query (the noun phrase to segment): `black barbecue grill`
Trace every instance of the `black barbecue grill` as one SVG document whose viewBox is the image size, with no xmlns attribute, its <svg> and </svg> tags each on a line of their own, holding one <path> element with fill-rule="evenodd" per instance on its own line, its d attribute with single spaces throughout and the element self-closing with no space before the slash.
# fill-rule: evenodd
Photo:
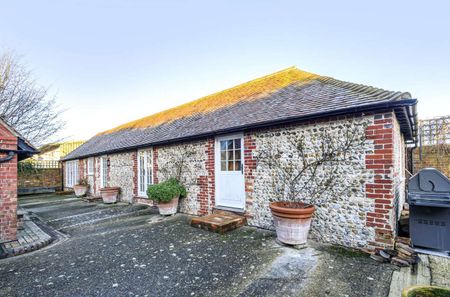
<svg viewBox="0 0 450 297">
<path fill-rule="evenodd" d="M 421 170 L 409 180 L 408 189 L 408 202 L 410 206 L 410 234 L 412 243 L 414 247 L 418 247 L 429 248 L 441 251 L 450 252 L 450 181 L 447 177 L 437 170 L 433 168 L 427 168 Z"/>
</svg>

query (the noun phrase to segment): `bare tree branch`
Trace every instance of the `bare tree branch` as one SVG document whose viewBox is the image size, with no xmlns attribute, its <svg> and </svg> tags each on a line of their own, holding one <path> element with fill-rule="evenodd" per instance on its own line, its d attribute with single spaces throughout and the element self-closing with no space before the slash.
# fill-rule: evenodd
<svg viewBox="0 0 450 297">
<path fill-rule="evenodd" d="M 47 141 L 49 137 L 53 136 L 63 128 L 65 124 L 60 118 L 62 111 L 58 108 L 54 97 L 49 98 L 48 89 L 41 86 L 34 80 L 31 73 L 24 66 L 19 63 L 19 59 L 9 53 L 5 53 L 0 56 L 0 115 L 7 123 L 13 127 L 32 143 L 37 146 L 41 145 Z"/>
<path fill-rule="evenodd" d="M 329 133 L 337 127 L 323 127 L 315 134 L 310 135 L 308 139 L 302 134 L 298 136 L 289 138 L 287 142 L 289 148 L 275 146 L 270 142 L 259 148 L 256 158 L 258 166 L 264 166 L 270 170 L 272 177 L 273 192 L 278 200 L 298 201 L 307 197 L 310 203 L 319 204 L 323 194 L 327 192 L 332 195 L 342 195 L 345 191 L 350 191 L 358 184 L 358 180 L 341 174 L 339 170 L 355 161 L 355 156 L 351 153 L 364 149 L 366 139 L 364 135 L 365 126 L 354 126 L 349 122 L 345 122 L 337 133 Z M 349 186 L 341 187 L 344 182 Z"/>
</svg>

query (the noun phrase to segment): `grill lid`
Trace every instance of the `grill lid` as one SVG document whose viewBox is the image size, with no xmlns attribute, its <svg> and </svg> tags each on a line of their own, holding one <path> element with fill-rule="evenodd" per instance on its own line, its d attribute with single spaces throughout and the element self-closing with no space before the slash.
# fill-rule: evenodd
<svg viewBox="0 0 450 297">
<path fill-rule="evenodd" d="M 433 168 L 426 168 L 421 170 L 409 180 L 408 187 L 408 193 L 409 203 L 413 205 L 433 206 L 444 207 L 450 207 L 450 180 L 439 171 Z"/>
</svg>

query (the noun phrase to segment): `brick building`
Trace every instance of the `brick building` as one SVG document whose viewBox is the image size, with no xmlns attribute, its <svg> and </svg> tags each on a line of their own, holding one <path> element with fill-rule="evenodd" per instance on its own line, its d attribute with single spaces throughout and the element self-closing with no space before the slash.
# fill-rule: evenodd
<svg viewBox="0 0 450 297">
<path fill-rule="evenodd" d="M 291 138 L 304 137 L 310 146 L 317 145 L 316 134 L 325 129 L 337 140 L 345 127 L 351 126 L 364 141 L 364 147 L 353 152 L 353 161 L 338 169 L 344 179 L 341 187 L 346 187 L 345 177 L 356 177 L 360 182 L 350 193 L 329 201 L 324 193 L 324 202 L 317 208 L 310 235 L 319 240 L 354 247 L 378 248 L 392 245 L 400 208 L 405 198 L 405 164 L 406 144 L 416 142 L 416 100 L 408 93 L 390 91 L 342 81 L 302 71 L 293 67 L 199 99 L 194 101 L 100 133 L 65 157 L 65 186 L 71 188 L 81 176 L 89 180 L 91 195 L 99 195 L 100 188 L 107 186 L 118 186 L 122 188 L 121 199 L 129 202 L 146 201 L 146 187 L 175 175 L 173 164 L 182 158 L 185 165 L 182 181 L 187 187 L 189 196 L 181 201 L 180 211 L 194 215 L 206 215 L 216 208 L 245 213 L 250 225 L 272 229 L 273 225 L 268 203 L 274 198 L 272 169 L 259 165 L 256 160 L 259 151 L 275 145 L 284 152 L 282 157 L 296 158 L 289 145 Z"/>
<path fill-rule="evenodd" d="M 9 126 L 0 118 L 0 242 L 12 240 L 16 239 L 17 225 L 17 163 L 18 161 L 29 157 L 38 151 L 12 128 Z"/>
</svg>

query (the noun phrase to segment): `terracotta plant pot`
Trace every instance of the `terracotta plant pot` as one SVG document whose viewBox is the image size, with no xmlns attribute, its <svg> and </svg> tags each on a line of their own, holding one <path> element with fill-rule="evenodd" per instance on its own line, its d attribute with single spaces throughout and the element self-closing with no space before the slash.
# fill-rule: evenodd
<svg viewBox="0 0 450 297">
<path fill-rule="evenodd" d="M 76 196 L 78 197 L 82 197 L 86 195 L 88 188 L 88 186 L 86 185 L 74 185 L 73 188 Z"/>
<path fill-rule="evenodd" d="M 413 287 L 405 288 L 402 292 L 402 297 L 450 297 L 450 289 L 433 286 L 411 286 Z"/>
<path fill-rule="evenodd" d="M 273 202 L 269 204 L 273 217 L 278 240 L 283 243 L 291 245 L 300 245 L 306 243 L 311 223 L 311 219 L 316 208 L 312 205 L 307 205 L 300 202 Z"/>
<path fill-rule="evenodd" d="M 116 203 L 117 201 L 120 190 L 120 187 L 107 187 L 100 189 L 101 196 L 103 200 L 104 203 L 107 204 Z"/>
<path fill-rule="evenodd" d="M 167 202 L 158 202 L 157 204 L 159 211 L 160 215 L 172 215 L 176 213 L 177 213 L 179 198 L 180 197 L 175 197 L 177 198 L 173 198 L 171 201 Z"/>
</svg>

